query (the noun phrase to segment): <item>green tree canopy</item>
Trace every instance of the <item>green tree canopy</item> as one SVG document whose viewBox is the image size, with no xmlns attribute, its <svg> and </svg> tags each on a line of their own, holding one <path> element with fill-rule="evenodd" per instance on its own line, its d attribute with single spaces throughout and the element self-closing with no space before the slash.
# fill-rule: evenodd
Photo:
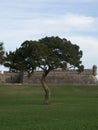
<svg viewBox="0 0 98 130">
<path fill-rule="evenodd" d="M 27 74 L 32 74 L 35 69 L 36 71 L 36 68 L 40 68 L 43 70 L 43 74 L 41 80 L 41 82 L 45 91 L 45 104 L 47 104 L 49 103 L 50 91 L 45 81 L 46 77 L 50 71 L 60 68 L 65 70 L 69 68 L 73 68 L 80 72 L 83 71 L 84 67 L 80 59 L 82 58 L 82 52 L 79 47 L 75 44 L 72 44 L 71 42 L 64 38 L 64 39 L 57 37 L 53 37 L 46 37 L 41 39 L 37 41 L 26 41 L 21 44 L 20 48 L 16 49 L 16 51 L 7 53 L 6 58 L 5 66 L 9 67 L 11 71 L 26 71 L 29 73 Z"/>
<path fill-rule="evenodd" d="M 3 64 L 4 60 L 4 52 L 5 54 L 4 49 L 3 44 L 4 43 L 0 42 L 0 64 Z"/>
</svg>

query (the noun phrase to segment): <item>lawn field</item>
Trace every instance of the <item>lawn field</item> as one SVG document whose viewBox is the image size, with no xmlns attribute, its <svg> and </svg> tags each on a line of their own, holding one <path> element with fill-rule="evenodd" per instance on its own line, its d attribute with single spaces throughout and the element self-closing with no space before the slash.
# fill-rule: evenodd
<svg viewBox="0 0 98 130">
<path fill-rule="evenodd" d="M 51 96 L 51 103 L 48 105 L 43 105 L 44 94 L 43 90 L 41 86 L 33 86 L 13 85 L 0 85 L 0 130 L 98 130 L 98 86 L 84 86 L 72 85 L 52 86 L 50 87 L 52 95 Z"/>
</svg>

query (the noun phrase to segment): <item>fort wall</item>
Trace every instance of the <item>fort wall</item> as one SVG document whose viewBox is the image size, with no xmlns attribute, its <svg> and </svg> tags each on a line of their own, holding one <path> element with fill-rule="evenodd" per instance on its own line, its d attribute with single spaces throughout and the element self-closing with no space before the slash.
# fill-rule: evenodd
<svg viewBox="0 0 98 130">
<path fill-rule="evenodd" d="M 95 66 L 94 65 L 92 69 L 86 69 L 81 73 L 79 74 L 77 71 L 73 70 L 65 70 L 67 71 L 56 70 L 49 73 L 46 79 L 48 84 L 97 84 L 97 77 L 96 79 L 97 72 L 96 74 L 97 70 L 97 67 Z M 16 83 L 31 84 L 40 84 L 40 80 L 43 72 L 41 71 L 35 71 L 33 75 L 29 78 L 28 79 L 28 74 L 26 72 L 22 73 L 18 73 L 6 72 L 0 74 L 0 83 Z"/>
<path fill-rule="evenodd" d="M 50 84 L 95 84 L 97 83 L 97 79 L 96 76 L 93 75 L 92 70 L 88 69 L 86 70 L 80 74 L 77 74 L 79 73 L 73 70 L 67 71 L 53 71 L 49 73 L 46 79 L 47 83 Z M 27 84 L 26 83 L 32 84 L 31 83 L 37 84 L 35 83 L 39 84 L 40 83 L 41 75 L 42 77 L 42 73 L 41 71 L 39 72 L 34 72 L 34 73 L 28 80 L 28 77 L 26 73 L 24 74 L 23 83 Z"/>
</svg>

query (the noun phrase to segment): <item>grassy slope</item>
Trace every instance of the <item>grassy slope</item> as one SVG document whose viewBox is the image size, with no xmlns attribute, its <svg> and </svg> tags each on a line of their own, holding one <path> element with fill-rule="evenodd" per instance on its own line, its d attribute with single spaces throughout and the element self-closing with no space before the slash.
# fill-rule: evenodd
<svg viewBox="0 0 98 130">
<path fill-rule="evenodd" d="M 39 86 L 35 87 L 29 86 L 0 86 L 0 130 L 98 130 L 98 86 L 57 86 L 51 87 L 52 95 L 51 100 L 51 104 L 47 106 L 43 105 L 42 106 L 43 98 L 43 89 Z"/>
</svg>

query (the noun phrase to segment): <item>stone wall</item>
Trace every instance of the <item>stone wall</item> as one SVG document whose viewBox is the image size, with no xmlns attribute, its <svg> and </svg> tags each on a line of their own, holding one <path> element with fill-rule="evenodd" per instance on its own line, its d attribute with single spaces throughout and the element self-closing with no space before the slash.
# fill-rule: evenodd
<svg viewBox="0 0 98 130">
<path fill-rule="evenodd" d="M 21 77 L 21 73 L 15 73 L 7 72 L 3 72 L 5 73 L 0 73 L 0 83 L 21 83 L 22 81 Z"/>
<path fill-rule="evenodd" d="M 48 84 L 95 84 L 97 83 L 97 79 L 96 76 L 93 75 L 93 71 L 90 69 L 86 69 L 88 70 L 84 70 L 84 72 L 83 72 L 80 74 L 79 74 L 75 71 L 74 70 L 66 71 L 53 71 L 49 73 L 46 79 Z M 40 72 L 34 72 L 34 74 L 28 79 L 27 73 L 24 73 L 23 83 L 25 84 L 27 83 L 32 84 L 30 83 L 35 84 L 37 83 L 38 85 L 40 82 L 41 77 L 42 75 L 42 71 L 38 71 Z"/>
<path fill-rule="evenodd" d="M 92 69 L 86 69 L 80 74 L 78 74 L 75 70 L 71 70 L 63 71 L 58 70 L 50 72 L 46 79 L 48 84 L 97 84 L 97 77 L 96 79 L 97 72 L 96 74 L 97 70 L 97 67 L 95 66 L 94 65 Z M 28 77 L 27 73 L 15 73 L 5 72 L 2 74 L 0 74 L 0 83 L 16 83 L 31 84 L 40 84 L 40 80 L 42 75 L 42 71 L 37 71 L 31 76 L 33 77 L 28 78 Z"/>
</svg>

